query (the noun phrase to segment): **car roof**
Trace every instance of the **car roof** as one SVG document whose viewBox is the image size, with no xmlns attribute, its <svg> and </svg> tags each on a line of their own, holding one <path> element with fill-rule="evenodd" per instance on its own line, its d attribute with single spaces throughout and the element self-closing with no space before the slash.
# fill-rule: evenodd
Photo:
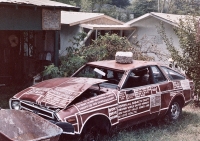
<svg viewBox="0 0 200 141">
<path fill-rule="evenodd" d="M 151 65 L 159 65 L 159 63 L 151 61 L 145 61 L 137 60 L 133 60 L 133 62 L 129 64 L 126 64 L 118 63 L 114 60 L 103 60 L 105 61 L 101 61 L 91 62 L 87 63 L 87 64 L 95 66 L 100 66 L 106 68 L 114 69 L 123 71 L 130 70 L 132 69 L 141 67 Z"/>
</svg>

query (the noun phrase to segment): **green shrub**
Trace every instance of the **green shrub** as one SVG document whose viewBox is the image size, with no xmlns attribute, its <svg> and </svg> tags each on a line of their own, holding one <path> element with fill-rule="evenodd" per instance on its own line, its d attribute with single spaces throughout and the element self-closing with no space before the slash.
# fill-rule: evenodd
<svg viewBox="0 0 200 141">
<path fill-rule="evenodd" d="M 91 42 L 93 43 L 89 46 L 82 46 L 78 48 L 77 46 L 81 44 L 77 43 L 81 41 L 80 38 L 74 38 L 74 46 L 67 48 L 68 54 L 65 56 L 60 57 L 60 63 L 59 67 L 54 66 L 53 64 L 49 66 L 46 66 L 44 73 L 44 75 L 48 75 L 51 77 L 49 78 L 58 77 L 69 76 L 71 75 L 79 68 L 87 62 L 105 60 L 111 60 L 115 59 L 115 55 L 117 51 L 127 51 L 135 53 L 133 59 L 146 60 L 150 60 L 151 58 L 146 55 L 145 55 L 140 52 L 130 44 L 126 37 L 121 37 L 116 34 L 109 34 L 107 33 L 103 36 L 100 35 L 97 39 Z M 80 37 L 83 38 L 83 36 Z"/>
</svg>

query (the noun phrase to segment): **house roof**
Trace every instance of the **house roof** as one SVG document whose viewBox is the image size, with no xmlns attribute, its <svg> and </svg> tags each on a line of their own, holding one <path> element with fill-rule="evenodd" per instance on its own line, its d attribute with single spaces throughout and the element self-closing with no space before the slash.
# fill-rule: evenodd
<svg viewBox="0 0 200 141">
<path fill-rule="evenodd" d="M 103 16 L 105 14 L 99 13 L 93 13 L 77 12 L 73 12 L 61 11 L 61 24 L 67 24 L 71 26 L 82 23 L 83 22 L 85 22 L 91 20 L 96 19 Z"/>
<path fill-rule="evenodd" d="M 99 30 L 132 30 L 136 28 L 125 25 L 108 25 L 94 24 L 81 24 L 80 26 L 88 29 Z"/>
<path fill-rule="evenodd" d="M 48 0 L 0 0 L 0 4 L 3 5 L 1 4 L 8 5 L 16 5 L 31 6 L 46 7 L 54 7 L 66 10 L 70 10 L 79 11 L 80 9 L 80 8 L 70 5 L 59 2 Z"/>
<path fill-rule="evenodd" d="M 120 25 L 124 24 L 124 23 L 111 17 L 105 15 L 101 13 L 90 13 L 80 12 L 76 12 L 62 11 L 61 14 L 61 24 L 67 24 L 71 26 L 79 24 L 89 24 L 93 23 L 91 24 L 97 23 L 108 24 L 110 25 L 112 23 L 116 25 Z M 103 21 L 105 22 L 102 22 Z"/>
<path fill-rule="evenodd" d="M 177 26 L 177 22 L 178 23 L 180 19 L 182 19 L 186 18 L 187 15 L 180 15 L 172 14 L 162 13 L 150 12 L 152 13 L 148 13 L 144 15 L 130 21 L 124 24 L 126 25 L 133 26 L 138 22 L 145 19 L 152 17 L 153 17 L 160 20 L 175 26 Z"/>
</svg>

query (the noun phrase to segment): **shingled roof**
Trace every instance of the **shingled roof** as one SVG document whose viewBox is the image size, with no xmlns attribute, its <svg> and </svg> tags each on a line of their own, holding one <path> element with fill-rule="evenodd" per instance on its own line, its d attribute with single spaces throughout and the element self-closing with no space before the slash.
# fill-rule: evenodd
<svg viewBox="0 0 200 141">
<path fill-rule="evenodd" d="M 80 9 L 81 8 L 70 5 L 59 2 L 48 0 L 0 0 L 0 5 L 15 5 L 30 6 L 45 7 L 52 7 L 62 9 L 64 10 L 68 10 L 79 11 Z"/>
<path fill-rule="evenodd" d="M 137 25 L 138 22 L 148 18 L 153 17 L 167 23 L 172 25 L 177 26 L 177 23 L 178 25 L 180 19 L 184 20 L 189 15 L 180 15 L 172 14 L 162 13 L 150 12 L 152 13 L 148 13 L 132 20 L 124 24 L 126 25 L 133 26 Z"/>
</svg>

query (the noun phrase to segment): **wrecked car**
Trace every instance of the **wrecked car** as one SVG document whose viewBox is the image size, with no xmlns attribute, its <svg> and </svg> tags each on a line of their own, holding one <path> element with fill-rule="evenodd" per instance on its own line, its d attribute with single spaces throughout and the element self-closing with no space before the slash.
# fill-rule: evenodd
<svg viewBox="0 0 200 141">
<path fill-rule="evenodd" d="M 18 93 L 11 98 L 9 102 L 10 108 L 18 110 L 26 110 L 37 114 L 61 127 L 66 134 L 75 135 L 81 135 L 82 138 L 86 140 L 98 140 L 99 134 L 109 132 L 111 129 L 122 128 L 152 119 L 166 117 L 173 121 L 178 119 L 182 112 L 182 108 L 192 100 L 193 96 L 193 82 L 187 78 L 184 74 L 178 72 L 166 66 L 163 66 L 155 62 L 134 60 L 130 63 L 119 63 L 114 60 L 89 62 L 78 70 L 69 78 L 56 78 L 43 81 L 24 90 Z"/>
</svg>

